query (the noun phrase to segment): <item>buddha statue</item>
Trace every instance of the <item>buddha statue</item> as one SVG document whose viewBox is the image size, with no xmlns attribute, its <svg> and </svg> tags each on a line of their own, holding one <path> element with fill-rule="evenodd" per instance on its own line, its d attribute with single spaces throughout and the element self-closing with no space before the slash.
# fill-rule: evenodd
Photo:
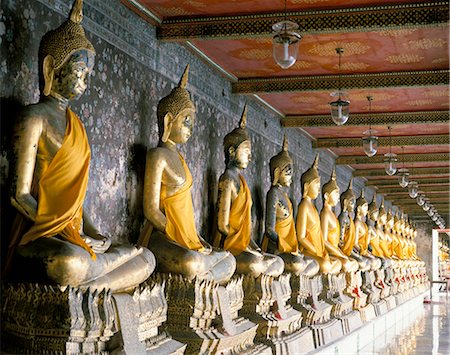
<svg viewBox="0 0 450 355">
<path fill-rule="evenodd" d="M 301 181 L 303 192 L 303 196 L 298 208 L 296 223 L 297 238 L 300 246 L 300 250 L 307 256 L 314 258 L 320 264 L 320 271 L 325 274 L 335 274 L 339 273 L 342 267 L 342 263 L 334 256 L 330 256 L 325 247 L 325 241 L 322 232 L 319 214 L 313 202 L 319 194 L 320 190 L 320 177 L 318 171 L 319 154 L 317 154 L 312 166 L 301 177 Z"/>
<path fill-rule="evenodd" d="M 355 207 L 355 196 L 353 190 L 353 179 L 351 179 L 347 190 L 340 196 L 341 212 L 339 216 L 340 230 L 340 237 L 341 249 L 346 256 L 350 257 L 358 262 L 359 268 L 362 272 L 367 270 L 371 267 L 364 258 L 360 256 L 355 248 L 357 245 L 358 241 L 356 237 L 356 231 L 355 224 L 351 215 L 354 211 Z"/>
<path fill-rule="evenodd" d="M 381 265 L 380 260 L 375 258 L 369 251 L 369 241 L 370 243 L 369 229 L 367 225 L 364 220 L 368 213 L 368 203 L 364 195 L 364 190 L 362 190 L 361 195 L 356 201 L 356 214 L 354 224 L 355 222 L 355 249 L 358 254 L 362 257 L 364 261 L 369 264 L 371 269 L 374 270 L 378 269 Z"/>
<path fill-rule="evenodd" d="M 248 165 L 251 159 L 251 141 L 246 129 L 247 111 L 247 106 L 245 106 L 240 121 L 240 125 L 224 137 L 225 171 L 219 178 L 218 189 L 218 198 L 216 207 L 217 217 L 217 232 L 214 245 L 225 249 L 234 255 L 237 263 L 236 274 L 251 275 L 256 278 L 261 275 L 278 276 L 284 271 L 284 262 L 279 256 L 263 253 L 252 237 L 252 224 L 251 215 L 252 199 L 249 187 L 241 173 Z"/>
<path fill-rule="evenodd" d="M 340 247 L 340 240 L 341 230 L 339 221 L 332 209 L 338 203 L 340 195 L 340 190 L 336 180 L 336 171 L 334 167 L 329 181 L 322 186 L 323 207 L 320 214 L 321 228 L 326 249 L 329 254 L 337 258 L 342 264 L 342 270 L 345 272 L 353 272 L 358 270 L 359 266 L 357 261 L 344 254 Z M 353 198 L 353 206 L 354 204 L 354 196 Z"/>
<path fill-rule="evenodd" d="M 69 18 L 59 27 L 46 33 L 41 40 L 39 50 L 39 77 L 41 85 L 41 97 L 38 103 L 25 107 L 21 115 L 15 141 L 16 166 L 11 201 L 19 213 L 14 225 L 9 251 L 10 261 L 14 254 L 13 275 L 21 281 L 55 283 L 61 286 L 69 286 L 102 290 L 107 288 L 114 292 L 128 291 L 147 279 L 155 267 L 154 255 L 148 249 L 129 246 L 111 246 L 111 241 L 95 227 L 83 205 L 87 188 L 91 153 L 87 135 L 82 120 L 70 109 L 70 102 L 82 96 L 87 87 L 88 79 L 94 65 L 95 49 L 85 35 L 81 22 L 83 17 L 81 0 L 75 0 Z"/>
<path fill-rule="evenodd" d="M 379 235 L 377 232 L 376 224 L 378 220 L 379 210 L 376 201 L 376 195 L 374 194 L 372 202 L 369 204 L 368 209 L 367 221 L 366 222 L 368 226 L 369 240 L 369 244 L 372 250 L 373 255 L 380 258 L 384 258 L 383 252 L 380 246 L 380 242 Z"/>
<path fill-rule="evenodd" d="M 231 278 L 235 270 L 236 264 L 234 257 L 228 252 L 214 249 L 198 234 L 196 230 L 191 192 L 192 182 L 192 177 L 184 158 L 178 150 L 177 145 L 186 143 L 191 135 L 195 119 L 195 107 L 186 88 L 189 70 L 189 64 L 185 70 L 179 83 L 169 94 L 160 100 L 157 109 L 159 136 L 159 142 L 157 147 L 149 150 L 146 157 L 143 208 L 146 221 L 139 239 L 139 244 L 148 247 L 156 255 L 158 264 L 158 271 L 180 275 L 190 280 L 196 278 L 225 283 Z"/>
<path fill-rule="evenodd" d="M 305 256 L 299 252 L 293 212 L 292 204 L 285 190 L 291 185 L 293 172 L 293 162 L 288 151 L 288 144 L 286 135 L 285 134 L 282 151 L 270 159 L 271 189 L 267 192 L 266 204 L 265 232 L 262 247 L 262 251 L 274 253 L 282 258 L 285 264 L 285 271 L 290 272 L 296 275 L 302 274 L 311 277 L 315 275 L 319 272 L 319 265 L 316 260 Z"/>
<path fill-rule="evenodd" d="M 376 230 L 379 241 L 379 246 L 385 259 L 385 261 L 389 264 L 388 260 L 391 256 L 389 248 L 389 242 L 387 233 L 385 233 L 385 228 L 387 221 L 387 213 L 384 206 L 384 198 L 382 198 L 381 204 L 379 209 L 378 218 L 376 224 Z"/>
<path fill-rule="evenodd" d="M 385 237 L 387 244 L 388 254 L 389 256 L 392 260 L 399 259 L 395 256 L 394 251 L 394 240 L 393 233 L 392 229 L 394 224 L 394 217 L 391 211 L 391 208 L 387 213 L 386 221 L 384 231 Z"/>
</svg>

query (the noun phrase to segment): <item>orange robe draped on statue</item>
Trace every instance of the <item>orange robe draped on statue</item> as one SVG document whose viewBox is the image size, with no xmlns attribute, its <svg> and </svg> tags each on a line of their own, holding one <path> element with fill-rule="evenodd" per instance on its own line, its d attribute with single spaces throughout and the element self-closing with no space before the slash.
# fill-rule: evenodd
<svg viewBox="0 0 450 355">
<path fill-rule="evenodd" d="M 43 169 L 38 185 L 38 199 L 37 213 L 34 225 L 23 236 L 19 245 L 24 245 L 40 238 L 47 238 L 57 235 L 64 239 L 85 249 L 95 258 L 95 254 L 82 238 L 79 232 L 82 220 L 82 207 L 84 200 L 88 181 L 90 158 L 90 149 L 86 133 L 83 125 L 77 116 L 68 108 L 65 115 L 67 119 L 65 136 L 62 145 L 51 161 L 47 162 L 39 152 L 44 150 L 40 146 L 36 157 L 43 161 Z"/>
<path fill-rule="evenodd" d="M 363 235 L 360 236 L 358 240 L 358 244 L 360 249 L 360 254 L 364 256 L 367 255 L 369 242 L 369 236 L 368 227 L 366 223 L 362 222 L 363 225 L 365 230 Z"/>
<path fill-rule="evenodd" d="M 355 245 L 356 237 L 356 230 L 354 222 L 350 217 L 349 227 L 344 231 L 344 245 L 342 249 L 343 253 L 347 256 L 350 256 L 353 249 Z"/>
<path fill-rule="evenodd" d="M 314 222 L 306 226 L 306 234 L 305 238 L 307 238 L 314 246 L 316 250 L 316 255 L 323 258 L 328 257 L 328 255 L 325 249 L 324 241 L 320 223 L 320 218 L 318 213 L 315 207 L 312 213 L 312 218 Z M 300 251 L 304 252 L 304 248 L 302 246 Z"/>
<path fill-rule="evenodd" d="M 182 246 L 191 250 L 199 250 L 203 248 L 198 236 L 195 225 L 193 206 L 191 193 L 192 181 L 192 176 L 182 156 L 180 154 L 180 158 L 185 172 L 186 178 L 184 185 L 174 194 L 171 196 L 167 196 L 165 184 L 161 186 L 160 201 L 161 210 L 163 210 L 166 217 L 166 223 L 165 232 L 168 238 L 169 239 L 176 242 Z"/>
<path fill-rule="evenodd" d="M 340 225 L 338 220 L 333 214 L 335 221 L 336 225 L 335 228 L 329 229 L 328 232 L 327 240 L 334 246 L 337 248 L 339 248 L 340 235 Z"/>
<path fill-rule="evenodd" d="M 280 221 L 275 224 L 275 231 L 278 236 L 278 251 L 281 253 L 294 253 L 298 252 L 298 245 L 295 228 L 295 224 L 292 211 L 292 205 L 291 201 L 287 198 L 288 203 L 289 215 L 286 219 Z M 262 249 L 263 251 L 267 251 L 268 239 L 266 235 L 263 240 Z"/>
<path fill-rule="evenodd" d="M 229 232 L 224 243 L 224 249 L 229 251 L 236 256 L 243 252 L 248 246 L 250 242 L 252 225 L 251 220 L 251 214 L 252 200 L 250 190 L 244 178 L 240 174 L 240 188 L 237 196 L 231 205 L 229 220 Z"/>
</svg>

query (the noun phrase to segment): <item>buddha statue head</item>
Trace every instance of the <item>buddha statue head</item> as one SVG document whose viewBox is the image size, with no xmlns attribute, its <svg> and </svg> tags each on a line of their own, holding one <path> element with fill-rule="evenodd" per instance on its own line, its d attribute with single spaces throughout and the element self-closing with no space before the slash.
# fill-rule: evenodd
<svg viewBox="0 0 450 355">
<path fill-rule="evenodd" d="M 376 194 L 374 194 L 372 201 L 369 205 L 368 208 L 368 218 L 372 220 L 373 221 L 377 221 L 379 215 L 379 211 L 376 200 Z"/>
<path fill-rule="evenodd" d="M 323 185 L 322 189 L 322 193 L 323 201 L 328 203 L 330 206 L 334 206 L 338 203 L 340 190 L 338 184 L 337 186 L 336 177 L 336 168 L 334 167 L 329 181 L 325 184 Z"/>
<path fill-rule="evenodd" d="M 368 201 L 366 200 L 364 195 L 365 191 L 364 188 L 363 190 L 362 188 L 360 197 L 356 200 L 356 204 L 357 216 L 361 217 L 361 218 L 366 216 L 368 211 Z"/>
<path fill-rule="evenodd" d="M 415 239 L 417 237 L 418 233 L 417 228 L 415 224 L 413 224 L 412 229 L 413 229 L 412 234 L 413 239 Z"/>
<path fill-rule="evenodd" d="M 301 179 L 301 183 L 303 190 L 303 197 L 309 196 L 312 199 L 316 199 L 320 191 L 320 178 L 318 170 L 319 157 L 319 153 L 317 153 L 314 161 L 312 165 L 306 172 L 302 174 Z"/>
<path fill-rule="evenodd" d="M 224 137 L 224 147 L 225 161 L 227 166 L 235 166 L 240 169 L 245 169 L 251 161 L 251 143 L 250 138 L 246 129 L 247 113 L 247 105 L 245 105 L 240 121 L 239 126 L 229 133 Z"/>
<path fill-rule="evenodd" d="M 405 232 L 406 236 L 410 237 L 411 228 L 410 225 L 410 221 L 407 215 L 405 215 Z"/>
<path fill-rule="evenodd" d="M 157 109 L 158 127 L 161 142 L 171 141 L 177 144 L 181 143 L 182 144 L 187 142 L 191 135 L 195 117 L 195 107 L 186 88 L 189 74 L 189 64 L 188 64 L 177 86 L 166 96 L 159 101 Z"/>
<path fill-rule="evenodd" d="M 400 218 L 399 225 L 400 231 L 403 237 L 404 235 L 405 237 L 405 226 L 406 228 L 405 219 L 405 215 L 403 211 L 402 212 Z"/>
<path fill-rule="evenodd" d="M 355 207 L 356 199 L 355 195 L 353 191 L 353 178 L 351 178 L 347 189 L 345 192 L 343 192 L 340 198 L 341 204 L 341 210 L 343 211 L 347 211 L 350 213 L 354 212 Z"/>
<path fill-rule="evenodd" d="M 394 225 L 394 217 L 391 211 L 391 209 L 390 208 L 387 214 L 386 222 L 386 226 L 388 229 L 392 229 Z"/>
<path fill-rule="evenodd" d="M 393 227 L 394 231 L 398 234 L 400 234 L 401 230 L 401 219 L 399 218 L 399 214 L 398 210 L 397 210 L 394 216 L 394 225 Z"/>
<path fill-rule="evenodd" d="M 381 204 L 379 209 L 378 220 L 379 221 L 381 225 L 386 225 L 387 219 L 387 213 L 384 206 L 384 198 L 382 198 Z"/>
<path fill-rule="evenodd" d="M 269 162 L 272 185 L 290 186 L 292 181 L 292 176 L 293 172 L 292 170 L 293 162 L 289 154 L 288 149 L 288 143 L 286 134 L 284 134 L 283 144 L 282 149 L 279 153 L 271 158 Z"/>
<path fill-rule="evenodd" d="M 87 87 L 87 82 L 94 65 L 95 54 L 95 50 L 90 41 L 86 38 L 84 30 L 81 24 L 83 18 L 82 9 L 82 0 L 75 0 L 68 19 L 57 28 L 48 32 L 42 37 L 39 48 L 39 77 L 41 90 L 44 96 L 48 96 L 52 93 L 69 100 L 77 99 L 83 94 Z"/>
</svg>

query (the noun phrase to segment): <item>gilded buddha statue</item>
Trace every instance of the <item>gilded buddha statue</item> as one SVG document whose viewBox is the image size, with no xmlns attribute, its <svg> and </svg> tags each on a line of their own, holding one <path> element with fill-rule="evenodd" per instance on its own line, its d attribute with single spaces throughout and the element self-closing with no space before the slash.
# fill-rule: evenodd
<svg viewBox="0 0 450 355">
<path fill-rule="evenodd" d="M 288 151 L 288 144 L 286 134 L 283 141 L 283 149 L 276 155 L 270 159 L 270 171 L 272 184 L 267 194 L 266 203 L 265 233 L 262 245 L 262 251 L 274 253 L 282 258 L 285 264 L 285 271 L 290 272 L 297 275 L 302 274 L 310 277 L 316 275 L 319 271 L 319 264 L 313 259 L 305 256 L 299 252 L 293 212 L 292 204 L 285 190 L 291 185 L 293 172 L 293 162 Z"/>
<path fill-rule="evenodd" d="M 380 234 L 377 229 L 376 225 L 378 221 L 379 213 L 379 209 L 376 202 L 376 195 L 374 194 L 372 202 L 369 204 L 368 209 L 367 221 L 369 238 L 369 244 L 372 250 L 373 255 L 379 258 L 384 258 L 385 256 L 382 249 L 380 245 Z"/>
<path fill-rule="evenodd" d="M 251 215 L 252 199 L 249 187 L 241 173 L 248 165 L 251 159 L 251 141 L 246 129 L 247 111 L 247 106 L 245 106 L 240 121 L 240 125 L 224 137 L 224 150 L 226 167 L 224 173 L 220 176 L 218 185 L 217 216 L 217 232 L 214 244 L 230 252 L 235 256 L 237 264 L 236 273 L 257 277 L 261 275 L 276 276 L 280 275 L 284 269 L 284 262 L 280 257 L 267 253 L 263 253 L 252 237 L 252 224 Z"/>
<path fill-rule="evenodd" d="M 303 190 L 303 196 L 298 208 L 296 224 L 297 238 L 300 246 L 300 250 L 307 256 L 314 258 L 320 264 L 320 271 L 325 274 L 335 274 L 339 273 L 342 267 L 342 263 L 334 256 L 330 256 L 325 247 L 325 241 L 322 234 L 320 218 L 313 201 L 319 195 L 320 189 L 320 177 L 318 171 L 319 154 L 317 154 L 312 166 L 301 177 L 301 182 Z"/>
<path fill-rule="evenodd" d="M 144 185 L 144 196 L 143 207 L 146 223 L 139 239 L 139 244 L 148 247 L 157 257 L 159 271 L 181 275 L 189 279 L 199 278 L 224 283 L 230 279 L 235 271 L 236 263 L 234 257 L 228 252 L 213 249 L 197 232 L 195 224 L 191 192 L 192 182 L 192 177 L 188 167 L 183 157 L 177 148 L 177 144 L 185 144 L 191 135 L 195 119 L 195 107 L 186 88 L 189 70 L 189 64 L 185 70 L 179 83 L 171 92 L 158 103 L 157 112 L 159 135 L 159 142 L 157 147 L 149 150 L 147 154 Z"/>
<path fill-rule="evenodd" d="M 376 231 L 378 236 L 379 242 L 379 246 L 381 250 L 387 264 L 388 267 L 390 264 L 389 260 L 392 256 L 390 247 L 390 237 L 387 231 L 387 219 L 388 215 L 385 209 L 384 202 L 384 197 L 382 199 L 378 214 L 378 218 L 376 222 Z"/>
<path fill-rule="evenodd" d="M 110 239 L 102 235 L 90 220 L 88 212 L 83 206 L 87 187 L 91 152 L 85 129 L 80 119 L 70 108 L 70 102 L 81 97 L 87 87 L 87 82 L 94 65 L 95 51 L 91 43 L 85 36 L 81 23 L 83 17 L 81 0 L 75 0 L 69 18 L 59 27 L 46 33 L 41 40 L 39 48 L 39 76 L 41 87 L 41 97 L 38 103 L 25 107 L 20 117 L 15 146 L 16 166 L 11 202 L 20 213 L 13 227 L 9 256 L 15 255 L 14 270 L 15 276 L 26 281 L 55 283 L 62 286 L 75 286 L 94 289 L 110 288 L 113 292 L 128 290 L 147 279 L 155 267 L 155 258 L 148 249 L 129 246 L 111 246 Z"/>
<path fill-rule="evenodd" d="M 366 259 L 359 254 L 357 249 L 358 241 L 356 234 L 355 222 L 353 221 L 352 214 L 354 213 L 356 200 L 353 190 L 353 177 L 349 183 L 347 190 L 341 194 L 340 200 L 341 208 L 341 212 L 339 216 L 341 249 L 346 256 L 350 257 L 358 262 L 359 269 L 362 271 L 367 271 L 370 267 Z M 364 197 L 364 190 L 362 193 L 362 197 Z"/>
<path fill-rule="evenodd" d="M 355 249 L 360 256 L 369 264 L 371 269 L 374 270 L 378 269 L 381 265 L 381 261 L 372 255 L 369 250 L 370 237 L 369 233 L 369 229 L 367 225 L 364 220 L 368 213 L 368 203 L 364 195 L 364 190 L 362 190 L 361 195 L 356 201 L 356 205 L 355 228 L 355 236 L 356 240 Z"/>
<path fill-rule="evenodd" d="M 324 239 L 325 247 L 329 254 L 337 258 L 342 264 L 342 270 L 345 272 L 353 272 L 359 269 L 358 262 L 348 256 L 340 249 L 341 229 L 339 221 L 332 209 L 339 202 L 340 192 L 339 186 L 337 185 L 336 178 L 336 170 L 334 168 L 329 181 L 322 186 L 323 207 L 320 214 L 321 228 Z M 353 206 L 354 204 L 354 196 L 353 198 Z"/>
</svg>

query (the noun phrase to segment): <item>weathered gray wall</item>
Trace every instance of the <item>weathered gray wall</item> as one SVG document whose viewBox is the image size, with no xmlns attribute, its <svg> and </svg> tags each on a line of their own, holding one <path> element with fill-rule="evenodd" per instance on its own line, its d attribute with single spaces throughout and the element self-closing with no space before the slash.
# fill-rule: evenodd
<svg viewBox="0 0 450 355">
<path fill-rule="evenodd" d="M 73 110 L 79 114 L 86 127 L 92 150 L 90 178 L 86 204 L 100 230 L 111 235 L 116 240 L 136 240 L 143 222 L 142 205 L 142 190 L 146 149 L 157 144 L 156 106 L 159 99 L 168 93 L 178 80 L 186 64 L 191 63 L 189 87 L 197 108 L 197 118 L 193 136 L 182 150 L 194 178 L 193 198 L 196 212 L 196 222 L 201 234 L 209 238 L 218 179 L 224 168 L 222 142 L 223 136 L 236 126 L 245 103 L 249 104 L 248 123 L 253 145 L 253 162 L 244 174 L 253 194 L 255 231 L 259 237 L 262 231 L 265 196 L 270 184 L 268 160 L 280 150 L 283 131 L 276 116 L 252 98 L 232 94 L 230 83 L 180 44 L 158 42 L 155 36 L 155 29 L 116 0 L 85 0 L 83 25 L 97 52 L 95 68 L 90 83 L 90 88 L 80 100 L 72 104 Z M 45 32 L 58 26 L 67 16 L 71 0 L 59 0 L 9 1 L 1 2 L 0 25 L 1 56 L 0 63 L 0 96 L 2 100 L 2 131 L 1 168 L 3 229 L 8 227 L 8 203 L 7 190 L 9 171 L 11 167 L 10 134 L 19 106 L 37 102 L 39 98 L 37 66 L 37 53 L 40 39 Z M 300 176 L 312 163 L 315 153 L 308 138 L 298 129 L 288 129 L 291 154 L 295 163 L 295 177 L 290 193 L 295 206 L 301 199 Z M 319 168 L 323 183 L 329 179 L 335 158 L 327 151 L 322 151 Z M 337 172 L 339 186 L 345 191 L 351 175 L 350 168 L 339 166 Z M 364 183 L 362 179 L 355 179 L 354 189 L 358 195 Z M 320 211 L 322 204 L 319 197 L 316 203 Z M 373 192 L 367 191 L 367 197 L 371 198 Z"/>
</svg>

